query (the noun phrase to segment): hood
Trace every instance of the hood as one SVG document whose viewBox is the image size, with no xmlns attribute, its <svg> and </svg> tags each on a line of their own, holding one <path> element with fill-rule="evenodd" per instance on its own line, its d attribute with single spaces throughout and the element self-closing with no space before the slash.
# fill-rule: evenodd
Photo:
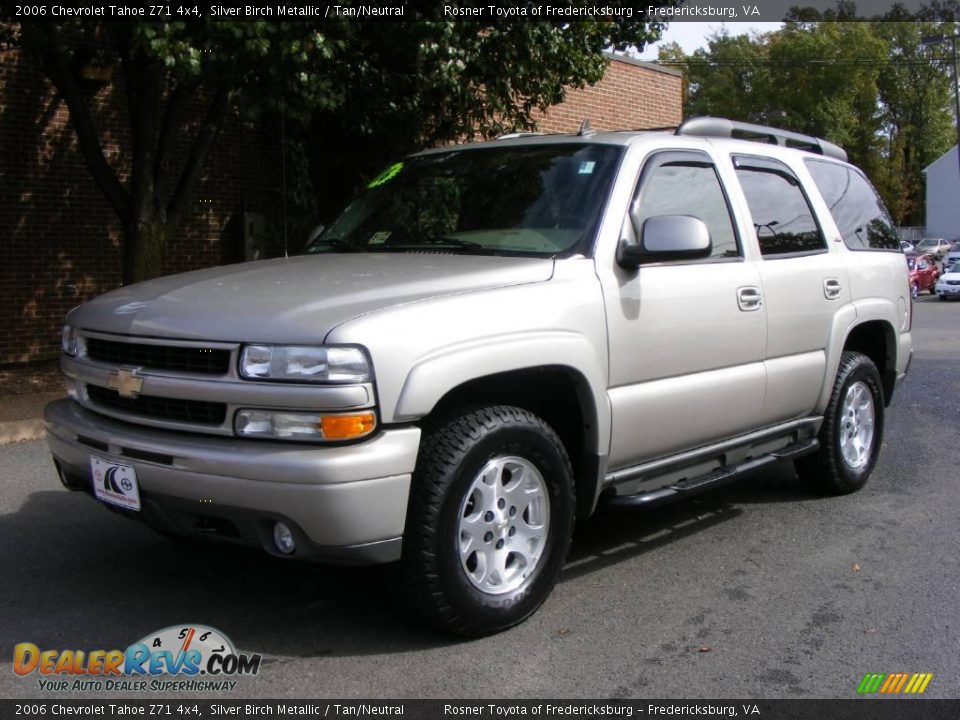
<svg viewBox="0 0 960 720">
<path fill-rule="evenodd" d="M 276 343 L 318 343 L 337 325 L 361 315 L 391 306 L 445 295 L 548 280 L 554 271 L 552 259 L 442 254 L 357 254 L 310 255 L 232 265 L 169 276 L 121 288 L 80 306 L 69 315 L 69 323 L 78 328 L 119 334 L 233 342 L 238 341 Z"/>
<path fill-rule="evenodd" d="M 948 272 L 940 275 L 939 280 L 946 281 L 960 281 L 960 272 Z"/>
</svg>

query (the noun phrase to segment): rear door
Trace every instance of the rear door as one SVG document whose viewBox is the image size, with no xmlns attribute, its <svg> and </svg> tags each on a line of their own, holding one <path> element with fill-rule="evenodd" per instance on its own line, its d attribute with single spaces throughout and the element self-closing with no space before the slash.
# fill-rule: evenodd
<svg viewBox="0 0 960 720">
<path fill-rule="evenodd" d="M 758 267 L 767 314 L 767 340 L 765 356 L 766 388 L 762 413 L 762 424 L 770 424 L 803 416 L 812 412 L 820 393 L 826 372 L 826 351 L 835 313 L 850 300 L 850 290 L 841 248 L 830 248 L 808 198 L 795 172 L 786 164 L 776 159 L 742 154 L 732 158 L 737 177 L 748 206 L 761 257 Z"/>
</svg>

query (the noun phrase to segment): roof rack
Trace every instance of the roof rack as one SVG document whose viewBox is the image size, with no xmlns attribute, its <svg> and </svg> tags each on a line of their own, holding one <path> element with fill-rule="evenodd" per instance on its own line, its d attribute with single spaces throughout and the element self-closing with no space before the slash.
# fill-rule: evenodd
<svg viewBox="0 0 960 720">
<path fill-rule="evenodd" d="M 846 162 L 848 158 L 845 150 L 827 140 L 776 128 L 731 120 L 723 118 L 703 116 L 687 119 L 676 130 L 677 135 L 725 138 L 732 138 L 752 140 L 805 150 L 841 160 Z"/>
<path fill-rule="evenodd" d="M 667 132 L 674 133 L 678 128 L 677 124 L 670 126 L 653 127 L 639 128 L 618 128 L 604 131 L 604 132 L 615 133 L 639 133 L 662 132 Z"/>
<path fill-rule="evenodd" d="M 540 132 L 511 132 L 504 134 L 500 135 L 495 138 L 497 140 L 512 139 L 524 137 L 541 136 L 546 133 Z"/>
</svg>

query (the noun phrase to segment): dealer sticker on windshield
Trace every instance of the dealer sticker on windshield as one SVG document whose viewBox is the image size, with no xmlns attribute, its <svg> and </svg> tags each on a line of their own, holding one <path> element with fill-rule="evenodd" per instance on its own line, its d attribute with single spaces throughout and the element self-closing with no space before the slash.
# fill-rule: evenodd
<svg viewBox="0 0 960 720">
<path fill-rule="evenodd" d="M 135 469 L 131 466 L 115 463 L 92 456 L 90 460 L 95 494 L 97 498 L 105 502 L 130 510 L 139 511 L 141 507 L 138 484 Z"/>
</svg>

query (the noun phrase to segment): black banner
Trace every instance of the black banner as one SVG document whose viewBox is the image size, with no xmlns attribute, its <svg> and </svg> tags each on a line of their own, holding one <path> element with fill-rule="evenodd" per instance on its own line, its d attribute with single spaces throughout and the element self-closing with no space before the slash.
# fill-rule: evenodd
<svg viewBox="0 0 960 720">
<path fill-rule="evenodd" d="M 821 12 L 837 11 L 837 0 L 434 0 L 372 0 L 368 2 L 351 0 L 113 0 L 13 0 L 3 15 L 15 20 L 92 21 L 138 20 L 168 22 L 207 19 L 215 21 L 327 21 L 331 22 L 444 20 L 483 23 L 511 21 L 556 22 L 623 21 L 688 22 L 755 22 L 782 21 L 792 8 L 799 7 Z M 859 0 L 855 4 L 857 18 L 868 19 L 886 14 L 896 3 L 912 14 L 931 4 L 923 0 Z"/>
<path fill-rule="evenodd" d="M 413 720 L 494 720 L 512 718 L 540 718 L 552 720 L 567 720 L 621 718 L 754 718 L 770 720 L 954 720 L 960 716 L 960 700 L 884 699 L 824 700 L 469 700 L 208 700 L 189 699 L 140 701 L 122 700 L 42 700 L 0 700 L 0 718 L 66 717 L 241 718 L 323 718 L 330 720 L 387 720 L 397 718 Z"/>
</svg>

